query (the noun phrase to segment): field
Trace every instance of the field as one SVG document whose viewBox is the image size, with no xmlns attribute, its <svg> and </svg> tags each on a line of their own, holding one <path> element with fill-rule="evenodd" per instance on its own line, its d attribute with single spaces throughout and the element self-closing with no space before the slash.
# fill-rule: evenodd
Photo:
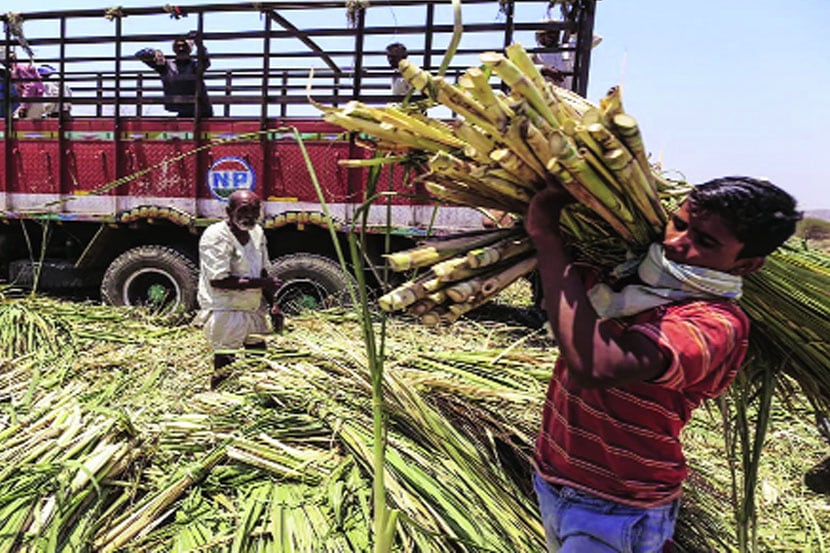
<svg viewBox="0 0 830 553">
<path fill-rule="evenodd" d="M 309 312 L 290 319 L 284 335 L 268 337 L 269 351 L 241 359 L 217 392 L 207 390 L 212 358 L 200 330 L 182 321 L 159 320 L 144 313 L 44 298 L 4 301 L 4 346 L 17 339 L 45 344 L 37 351 L 12 359 L 6 348 L 0 379 L 0 520 L 5 520 L 0 545 L 26 543 L 36 551 L 75 549 L 153 551 L 368 551 L 371 472 L 370 379 L 359 321 L 351 311 Z M 543 542 L 527 482 L 527 458 L 541 411 L 544 387 L 556 353 L 544 330 L 527 327 L 528 286 L 520 282 L 504 292 L 497 303 L 448 328 L 429 329 L 399 317 L 375 324 L 386 329 L 385 391 L 390 454 L 387 460 L 387 491 L 391 505 L 403 511 L 398 521 L 400 550 L 441 551 L 541 551 Z M 830 504 L 804 487 L 803 473 L 826 455 L 809 407 L 796 396 L 776 397 L 763 455 L 758 488 L 758 551 L 827 551 L 830 532 Z M 725 453 L 722 410 L 714 402 L 699 410 L 684 434 L 693 475 L 687 484 L 677 541 L 684 551 L 736 551 L 730 465 L 741 465 L 737 456 Z M 101 444 L 124 445 L 117 460 L 95 464 L 89 459 Z M 46 437 L 43 431 L 75 417 L 74 430 Z M 102 429 L 80 445 L 74 437 L 94 428 Z M 22 511 L 39 515 L 20 520 L 7 514 Z M 60 508 L 43 514 L 51 496 Z"/>
</svg>

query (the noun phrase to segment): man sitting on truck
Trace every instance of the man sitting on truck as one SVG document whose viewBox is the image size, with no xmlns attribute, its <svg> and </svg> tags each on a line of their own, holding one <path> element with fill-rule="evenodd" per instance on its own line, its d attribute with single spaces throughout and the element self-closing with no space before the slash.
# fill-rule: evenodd
<svg viewBox="0 0 830 553">
<path fill-rule="evenodd" d="M 210 65 L 207 51 L 201 41 L 197 41 L 198 55 L 196 59 L 191 57 L 192 48 L 191 43 L 196 37 L 195 31 L 185 37 L 175 39 L 172 46 L 175 57 L 171 60 L 166 59 L 162 51 L 147 48 L 137 51 L 136 57 L 160 74 L 162 82 L 166 110 L 175 113 L 180 117 L 194 117 L 196 113 L 195 106 L 198 106 L 199 117 L 213 117 L 213 111 L 203 78 L 203 73 Z M 200 58 L 203 64 L 200 68 Z"/>
<path fill-rule="evenodd" d="M 204 329 L 214 352 L 214 371 L 211 381 L 211 389 L 215 388 L 227 376 L 223 370 L 235 360 L 232 351 L 244 347 L 248 349 L 265 349 L 265 344 L 262 335 L 269 332 L 268 319 L 269 312 L 274 332 L 282 331 L 282 315 L 275 297 L 281 282 L 267 273 L 270 265 L 265 234 L 258 222 L 261 208 L 260 200 L 256 194 L 247 190 L 239 190 L 230 195 L 227 210 L 227 220 L 215 223 L 206 229 L 199 242 L 200 274 L 198 289 L 198 300 L 202 311 L 197 318 L 197 322 L 204 322 Z"/>
</svg>

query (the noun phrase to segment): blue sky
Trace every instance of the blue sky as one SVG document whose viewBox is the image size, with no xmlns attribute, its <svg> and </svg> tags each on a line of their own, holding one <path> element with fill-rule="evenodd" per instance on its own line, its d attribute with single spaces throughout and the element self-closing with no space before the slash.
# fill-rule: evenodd
<svg viewBox="0 0 830 553">
<path fill-rule="evenodd" d="M 820 138 L 830 127 L 830 111 L 826 97 L 830 91 L 830 34 L 825 30 L 830 20 L 830 0 L 694 0 L 598 0 L 596 30 L 604 39 L 593 52 L 588 99 L 596 102 L 611 85 L 622 84 L 625 109 L 639 120 L 647 147 L 667 170 L 677 171 L 694 184 L 722 175 L 739 174 L 765 177 L 794 194 L 802 209 L 830 209 L 830 165 L 823 157 L 830 154 L 827 141 Z M 49 9 L 106 8 L 116 4 L 124 6 L 160 5 L 164 3 L 123 0 L 116 3 L 97 0 L 50 0 Z M 382 0 L 373 0 L 370 6 L 393 25 L 408 14 L 384 6 Z M 17 0 L 5 1 L 3 11 L 43 10 L 45 5 Z M 207 3 L 181 0 L 180 5 Z M 464 20 L 478 16 L 467 11 Z"/>
</svg>

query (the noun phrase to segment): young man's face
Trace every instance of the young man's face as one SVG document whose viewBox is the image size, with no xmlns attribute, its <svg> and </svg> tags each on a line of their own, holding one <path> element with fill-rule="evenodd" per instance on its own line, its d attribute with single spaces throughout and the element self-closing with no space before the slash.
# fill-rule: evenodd
<svg viewBox="0 0 830 553">
<path fill-rule="evenodd" d="M 720 216 L 712 213 L 691 213 L 688 202 L 684 202 L 678 211 L 672 214 L 666 228 L 663 243 L 666 257 L 673 262 L 713 269 L 739 275 L 745 274 L 759 267 L 758 261 L 763 262 L 763 258 L 750 258 L 738 259 L 744 244 L 737 239 Z"/>
</svg>

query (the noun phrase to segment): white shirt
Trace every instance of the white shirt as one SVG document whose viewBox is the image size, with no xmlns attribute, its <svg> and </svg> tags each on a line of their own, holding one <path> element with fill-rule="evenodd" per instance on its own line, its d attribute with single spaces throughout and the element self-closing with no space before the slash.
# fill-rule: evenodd
<svg viewBox="0 0 830 553">
<path fill-rule="evenodd" d="M 399 76 L 393 76 L 392 80 L 391 89 L 392 94 L 401 95 L 405 95 L 411 90 L 412 86 L 403 77 Z"/>
<path fill-rule="evenodd" d="M 263 269 L 268 270 L 270 266 L 268 256 L 266 239 L 262 228 L 258 224 L 249 233 L 249 241 L 242 245 L 233 234 L 227 221 L 211 224 L 203 234 L 199 242 L 200 272 L 198 291 L 198 299 L 201 309 L 209 311 L 239 311 L 256 312 L 265 306 L 261 288 L 242 290 L 219 289 L 211 286 L 210 281 L 225 278 L 231 276 L 257 278 L 261 277 Z"/>
</svg>

